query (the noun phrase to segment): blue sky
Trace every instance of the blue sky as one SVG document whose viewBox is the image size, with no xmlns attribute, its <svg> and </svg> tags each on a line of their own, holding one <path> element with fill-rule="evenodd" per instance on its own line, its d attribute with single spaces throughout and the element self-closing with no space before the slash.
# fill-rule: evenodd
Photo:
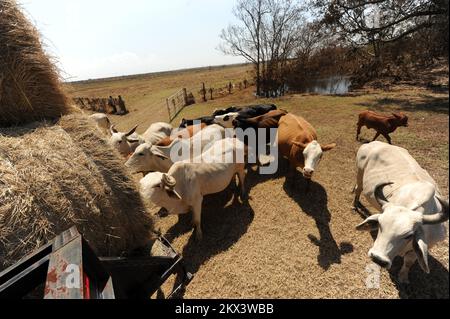
<svg viewBox="0 0 450 319">
<path fill-rule="evenodd" d="M 222 28 L 235 21 L 232 12 L 234 1 L 229 0 L 55 0 L 19 0 L 43 36 L 48 51 L 59 59 L 64 79 L 74 80 L 160 71 L 192 67 L 226 64 L 243 62 L 243 58 L 226 56 L 216 49 L 220 42 L 219 35 Z"/>
</svg>

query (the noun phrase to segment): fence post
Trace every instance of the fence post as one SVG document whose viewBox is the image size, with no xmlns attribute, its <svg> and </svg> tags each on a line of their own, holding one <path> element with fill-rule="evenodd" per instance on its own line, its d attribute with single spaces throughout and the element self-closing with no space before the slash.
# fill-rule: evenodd
<svg viewBox="0 0 450 319">
<path fill-rule="evenodd" d="M 166 99 L 166 104 L 169 116 L 169 121 L 170 121 L 172 120 L 171 115 L 169 103 L 169 99 L 167 97 Z"/>
<path fill-rule="evenodd" d="M 202 86 L 202 93 L 203 97 L 201 98 L 203 98 L 203 102 L 206 102 L 207 101 L 206 96 L 206 91 L 205 84 L 203 81 Z"/>
<path fill-rule="evenodd" d="M 186 106 L 188 104 L 187 101 L 187 92 L 186 88 L 184 88 L 182 89 L 183 93 L 184 106 Z"/>
<path fill-rule="evenodd" d="M 209 89 L 210 96 L 210 100 L 213 100 L 213 93 L 214 89 L 212 88 Z"/>
</svg>

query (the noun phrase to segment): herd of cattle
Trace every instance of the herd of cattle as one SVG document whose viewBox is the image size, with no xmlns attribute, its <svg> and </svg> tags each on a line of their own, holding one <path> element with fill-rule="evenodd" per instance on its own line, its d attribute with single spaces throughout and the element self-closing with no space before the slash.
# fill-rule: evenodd
<svg viewBox="0 0 450 319">
<path fill-rule="evenodd" d="M 319 144 L 316 129 L 302 117 L 279 109 L 274 105 L 254 105 L 245 107 L 232 107 L 216 111 L 211 115 L 192 120 L 183 119 L 177 129 L 166 123 L 153 123 L 143 135 L 136 134 L 136 126 L 128 132 L 118 132 L 104 114 L 95 114 L 91 116 L 109 136 L 110 143 L 127 159 L 125 165 L 135 173 L 142 172 L 144 176 L 140 181 L 140 191 L 142 196 L 171 214 L 182 214 L 192 211 L 196 237 L 201 240 L 201 215 L 203 196 L 223 191 L 238 176 L 241 201 L 246 201 L 248 197 L 245 187 L 245 161 L 236 160 L 238 152 L 248 154 L 249 149 L 248 140 L 225 134 L 226 130 L 253 130 L 260 132 L 276 129 L 276 143 L 280 156 L 288 159 L 292 170 L 299 167 L 306 181 L 310 181 L 325 151 L 333 149 L 337 144 Z M 353 210 L 365 212 L 359 200 L 361 194 L 381 213 L 368 216 L 366 220 L 357 226 L 358 230 L 379 230 L 369 254 L 371 260 L 382 267 L 389 269 L 395 256 L 404 256 L 404 262 L 399 274 L 399 281 L 407 283 L 409 270 L 416 260 L 424 271 L 429 273 L 428 254 L 430 247 L 446 238 L 447 232 L 444 223 L 449 219 L 449 203 L 443 196 L 434 180 L 404 148 L 391 145 L 389 134 L 399 126 L 408 126 L 408 117 L 398 112 L 386 117 L 366 110 L 360 114 L 357 126 L 357 140 L 362 126 L 377 130 L 374 140 L 359 147 L 356 159 L 357 174 Z M 174 158 L 173 149 L 191 149 L 199 146 L 201 156 Z M 234 155 L 233 161 L 221 161 L 224 155 Z M 388 140 L 389 144 L 375 140 L 381 134 Z M 205 154 L 212 158 L 217 157 L 218 161 L 202 161 Z M 211 136 L 220 137 L 211 143 Z"/>
</svg>

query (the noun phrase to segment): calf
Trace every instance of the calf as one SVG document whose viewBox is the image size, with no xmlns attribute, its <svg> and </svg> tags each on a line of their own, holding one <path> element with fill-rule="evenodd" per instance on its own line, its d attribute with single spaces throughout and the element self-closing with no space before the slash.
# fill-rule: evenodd
<svg viewBox="0 0 450 319">
<path fill-rule="evenodd" d="M 368 254 L 372 261 L 384 268 L 390 269 L 393 259 L 397 256 L 404 256 L 404 262 L 399 274 L 400 282 L 408 282 L 408 275 L 410 267 L 418 260 L 420 267 L 429 274 L 428 257 L 429 249 L 439 241 L 445 240 L 447 230 L 443 223 L 449 219 L 449 203 L 442 195 L 435 181 L 415 160 L 406 149 L 376 141 L 361 146 L 357 154 L 357 174 L 355 190 L 354 209 L 362 206 L 359 201 L 360 195 L 364 195 L 368 202 L 380 212 L 369 217 L 356 228 L 360 230 L 379 230 L 376 239 Z"/>
<path fill-rule="evenodd" d="M 227 138 L 215 142 L 208 151 L 215 155 L 206 163 L 194 163 L 185 161 L 174 163 L 167 174 L 157 172 L 149 174 L 140 181 L 140 191 L 143 197 L 148 199 L 156 205 L 167 209 L 170 214 L 183 214 L 192 210 L 193 214 L 193 222 L 198 240 L 202 238 L 201 222 L 202 202 L 205 195 L 221 192 L 226 188 L 237 174 L 238 175 L 241 191 L 241 196 L 244 200 L 246 196 L 244 184 L 245 175 L 244 164 L 237 161 L 223 161 L 223 156 L 231 153 L 235 155 L 242 151 L 243 154 L 245 148 L 242 142 L 234 138 Z"/>
<path fill-rule="evenodd" d="M 310 180 L 322 157 L 323 152 L 333 149 L 336 145 L 335 143 L 320 145 L 317 140 L 317 135 L 316 131 L 311 124 L 303 118 L 290 113 L 281 117 L 279 121 L 278 132 L 278 142 L 279 152 L 282 156 L 288 158 L 292 168 L 300 167 L 305 178 Z"/>
<path fill-rule="evenodd" d="M 380 134 L 385 137 L 389 144 L 392 144 L 389 134 L 395 131 L 397 127 L 401 126 L 408 127 L 408 117 L 404 114 L 400 112 L 398 113 L 394 113 L 393 112 L 391 116 L 387 116 L 370 111 L 364 111 L 359 114 L 359 119 L 357 125 L 357 131 L 356 140 L 358 140 L 362 127 L 365 126 L 369 129 L 376 129 L 376 134 L 372 141 L 374 141 L 378 138 Z"/>
</svg>

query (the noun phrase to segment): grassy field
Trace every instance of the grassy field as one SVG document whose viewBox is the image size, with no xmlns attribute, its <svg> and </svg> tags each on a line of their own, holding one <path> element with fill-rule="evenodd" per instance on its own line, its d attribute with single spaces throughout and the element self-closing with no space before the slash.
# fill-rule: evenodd
<svg viewBox="0 0 450 319">
<path fill-rule="evenodd" d="M 449 265 L 448 240 L 433 248 L 429 258 L 431 273 L 427 276 L 416 263 L 410 273 L 411 285 L 400 285 L 396 278 L 402 260 L 396 259 L 391 271 L 381 270 L 380 287 L 376 289 L 367 289 L 365 283 L 368 273 L 366 267 L 370 264 L 367 253 L 373 242 L 371 234 L 356 232 L 355 227 L 363 218 L 350 210 L 353 198 L 351 191 L 355 181 L 355 155 L 361 143 L 355 140 L 357 115 L 359 111 L 369 109 L 386 113 L 396 110 L 404 111 L 410 117 L 410 127 L 400 128 L 391 135 L 394 144 L 407 148 L 417 160 L 436 180 L 444 194 L 448 196 L 449 99 L 448 92 L 437 92 L 425 88 L 402 86 L 387 91 L 371 90 L 357 92 L 344 96 L 328 96 L 295 94 L 276 99 L 256 99 L 252 93 L 253 88 L 238 92 L 221 99 L 186 107 L 173 122 L 177 124 L 182 117 L 189 118 L 212 113 L 213 108 L 269 102 L 289 111 L 303 116 L 317 128 L 320 143 L 336 142 L 338 147 L 325 154 L 314 178 L 310 192 L 305 193 L 305 184 L 299 171 L 295 179 L 295 188 L 286 180 L 287 164 L 281 159 L 278 173 L 268 176 L 258 175 L 254 167 L 248 170 L 246 184 L 251 193 L 249 203 L 245 205 L 234 199 L 233 186 L 220 194 L 207 196 L 204 201 L 202 219 L 204 238 L 202 242 L 195 242 L 190 225 L 190 215 L 178 217 L 171 216 L 157 220 L 157 226 L 183 255 L 190 271 L 196 274 L 184 293 L 184 298 L 207 298 L 212 297 L 239 298 L 243 297 L 308 298 L 449 298 Z M 216 83 L 248 77 L 248 67 L 239 67 L 167 74 L 159 77 L 147 77 L 71 85 L 71 94 L 80 96 L 95 95 L 103 96 L 122 94 L 128 103 L 131 113 L 123 117 L 113 117 L 119 128 L 124 129 L 140 123 L 139 132 L 144 131 L 149 123 L 167 119 L 166 109 L 161 107 L 166 96 L 184 86 L 199 87 L 198 82 L 207 81 Z M 362 139 L 369 140 L 374 136 L 374 132 L 363 128 Z"/>
<path fill-rule="evenodd" d="M 112 120 L 117 123 L 118 128 L 124 130 L 139 123 L 139 132 L 143 132 L 152 123 L 156 121 L 168 121 L 168 116 L 165 99 L 179 90 L 184 87 L 189 91 L 193 92 L 197 100 L 200 100 L 197 92 L 201 89 L 202 82 L 204 82 L 207 88 L 212 87 L 216 88 L 223 87 L 231 81 L 234 83 L 245 79 L 250 80 L 252 76 L 250 66 L 233 66 L 202 68 L 190 70 L 133 76 L 114 79 L 107 79 L 103 81 L 92 81 L 80 82 L 67 85 L 67 90 L 70 96 L 75 97 L 104 97 L 122 95 L 126 101 L 126 105 L 130 112 L 127 116 L 112 116 Z"/>
</svg>

